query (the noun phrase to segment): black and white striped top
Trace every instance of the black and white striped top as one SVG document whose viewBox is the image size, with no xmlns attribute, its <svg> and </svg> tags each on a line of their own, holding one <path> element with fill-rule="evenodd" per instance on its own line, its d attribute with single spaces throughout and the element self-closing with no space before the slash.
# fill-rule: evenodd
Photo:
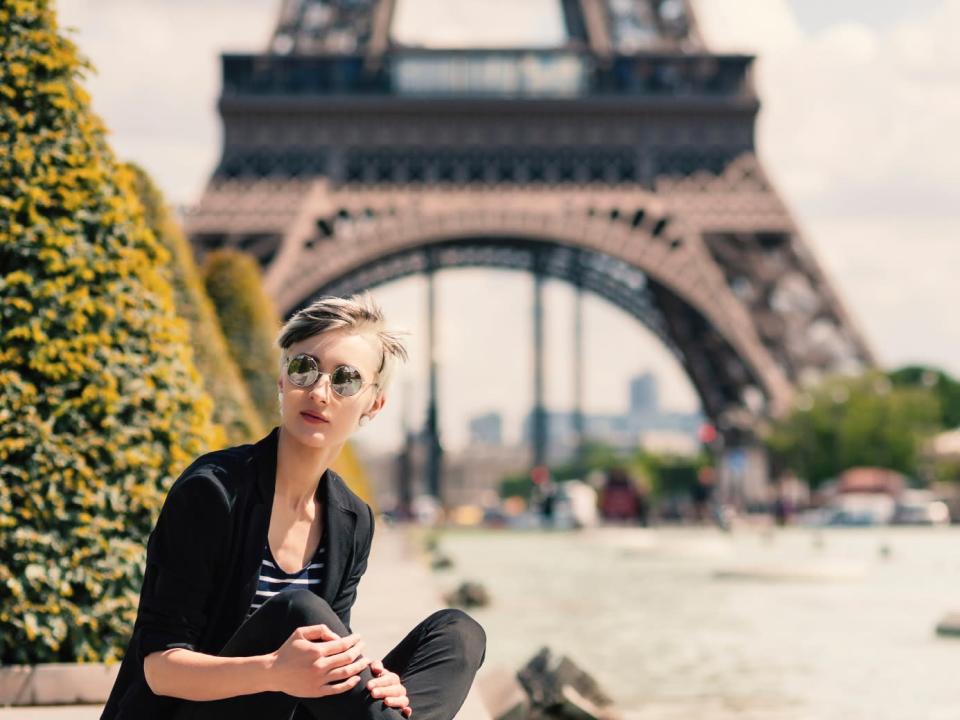
<svg viewBox="0 0 960 720">
<path fill-rule="evenodd" d="M 324 565 L 324 538 L 321 538 L 318 548 L 308 564 L 297 572 L 288 573 L 281 569 L 273 557 L 268 542 L 264 546 L 264 551 L 256 593 L 247 612 L 247 617 L 253 614 L 266 600 L 288 589 L 305 588 L 311 589 L 317 595 L 321 594 L 322 573 Z"/>
</svg>

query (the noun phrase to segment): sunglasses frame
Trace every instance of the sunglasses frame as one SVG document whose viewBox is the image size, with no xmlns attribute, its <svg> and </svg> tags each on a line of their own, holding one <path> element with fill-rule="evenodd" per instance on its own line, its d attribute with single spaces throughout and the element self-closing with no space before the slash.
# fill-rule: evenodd
<svg viewBox="0 0 960 720">
<path fill-rule="evenodd" d="M 294 386 L 303 389 L 310 389 L 318 383 L 324 375 L 330 376 L 330 385 L 331 389 L 338 397 L 343 398 L 355 397 L 369 386 L 376 386 L 379 384 L 365 381 L 359 369 L 354 366 L 346 364 L 341 364 L 335 367 L 333 371 L 329 372 L 324 372 L 320 370 L 320 362 L 316 357 L 307 353 L 299 353 L 285 361 L 285 372 L 287 377 Z M 332 377 L 332 375 L 342 368 L 348 368 L 356 371 L 360 377 L 361 385 L 355 393 L 345 395 L 338 391 Z M 307 358 L 313 361 L 316 368 L 317 376 L 315 380 L 307 384 L 302 385 L 293 380 L 290 371 L 290 366 L 293 362 L 302 357 Z"/>
</svg>

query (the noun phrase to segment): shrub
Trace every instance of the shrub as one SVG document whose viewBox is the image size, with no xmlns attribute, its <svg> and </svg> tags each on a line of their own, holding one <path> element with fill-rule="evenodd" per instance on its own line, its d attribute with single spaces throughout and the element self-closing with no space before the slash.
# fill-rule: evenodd
<svg viewBox="0 0 960 720">
<path fill-rule="evenodd" d="M 173 294 L 165 269 L 170 256 L 148 228 L 133 190 L 131 173 L 117 164 L 80 83 L 89 66 L 60 32 L 50 3 L 43 0 L 0 1 L 0 240 L 0 422 L 5 430 L 0 438 L 0 663 L 114 661 L 123 655 L 134 618 L 142 579 L 144 545 L 170 483 L 195 456 L 224 442 L 223 431 L 212 422 L 212 404 L 192 360 L 187 324 L 175 314 Z"/>
<path fill-rule="evenodd" d="M 214 420 L 225 427 L 228 443 L 233 445 L 257 441 L 264 433 L 261 420 L 229 349 L 214 308 L 206 293 L 201 275 L 189 243 L 168 209 L 162 195 L 144 170 L 135 165 L 127 163 L 135 179 L 134 187 L 145 212 L 146 221 L 156 237 L 172 256 L 171 277 L 177 314 L 188 321 L 191 345 L 195 354 L 195 363 L 202 377 L 206 389 L 213 399 Z"/>
<path fill-rule="evenodd" d="M 215 308 L 234 361 L 237 365 L 264 426 L 273 428 L 278 418 L 277 381 L 280 355 L 275 343 L 281 325 L 272 302 L 263 289 L 259 266 L 253 257 L 240 251 L 224 249 L 211 252 L 206 258 L 203 269 L 206 290 Z"/>
</svg>

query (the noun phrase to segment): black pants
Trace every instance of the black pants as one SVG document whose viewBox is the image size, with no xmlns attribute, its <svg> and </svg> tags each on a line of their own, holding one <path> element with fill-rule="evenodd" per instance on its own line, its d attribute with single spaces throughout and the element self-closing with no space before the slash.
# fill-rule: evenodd
<svg viewBox="0 0 960 720">
<path fill-rule="evenodd" d="M 452 720 L 462 705 L 485 656 L 486 638 L 483 628 L 466 613 L 457 609 L 444 609 L 434 613 L 421 622 L 382 659 L 385 668 L 399 675 L 413 711 L 411 720 Z M 374 677 L 368 666 L 360 674 L 361 680 L 349 691 L 317 698 L 299 698 L 280 692 L 265 692 L 210 701 L 184 701 L 174 720 L 387 720 L 405 720 L 400 710 L 385 705 L 382 698 L 372 698 L 365 684 Z M 233 657 L 258 655 L 276 651 L 297 627 L 323 623 L 343 638 L 348 634 L 347 629 L 324 600 L 308 589 L 287 590 L 271 598 L 243 623 L 218 655 Z"/>
</svg>

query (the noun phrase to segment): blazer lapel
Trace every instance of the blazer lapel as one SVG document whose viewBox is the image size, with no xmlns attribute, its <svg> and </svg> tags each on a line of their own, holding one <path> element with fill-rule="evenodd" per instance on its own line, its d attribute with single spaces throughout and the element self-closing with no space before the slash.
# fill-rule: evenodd
<svg viewBox="0 0 960 720">
<path fill-rule="evenodd" d="M 335 473 L 328 469 L 324 473 L 319 491 L 323 491 L 323 499 L 325 530 L 325 554 L 321 594 L 332 606 L 338 594 L 345 575 L 353 561 L 354 539 L 357 518 L 355 512 L 347 507 L 340 486 L 340 482 Z"/>
<path fill-rule="evenodd" d="M 264 546 L 267 541 L 275 484 L 279 435 L 279 426 L 275 426 L 270 433 L 255 444 L 252 470 L 255 474 L 256 488 L 252 495 L 245 534 L 242 539 L 243 549 L 241 565 L 241 571 L 244 581 L 242 596 L 245 600 L 241 608 L 241 621 L 255 595 L 258 585 Z"/>
</svg>

